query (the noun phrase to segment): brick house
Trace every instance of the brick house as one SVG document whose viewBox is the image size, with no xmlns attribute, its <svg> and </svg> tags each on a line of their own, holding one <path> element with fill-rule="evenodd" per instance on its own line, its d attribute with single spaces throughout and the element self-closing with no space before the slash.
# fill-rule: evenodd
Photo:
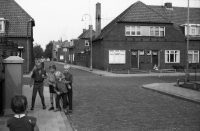
<svg viewBox="0 0 200 131">
<path fill-rule="evenodd" d="M 95 32 L 94 30 L 92 30 L 92 26 L 91 27 L 90 25 L 88 30 L 84 29 L 83 30 L 82 34 L 80 35 L 76 41 L 73 46 L 70 46 L 70 52 L 75 52 L 74 53 L 74 64 L 88 67 L 90 66 L 90 40 L 92 35 L 94 38 Z M 92 32 L 91 34 L 91 29 L 92 31 Z M 73 47 L 73 51 L 72 50 Z"/>
<path fill-rule="evenodd" d="M 69 50 L 70 42 L 66 41 L 62 42 L 62 41 L 55 42 L 55 41 L 53 42 L 52 55 L 54 57 L 52 57 L 54 61 L 63 62 L 65 62 L 65 60 L 68 64 L 69 60 Z"/>
<path fill-rule="evenodd" d="M 1 0 L 0 3 L 1 6 L 0 11 L 0 38 L 2 38 L 6 41 L 8 42 L 12 42 L 17 45 L 17 54 L 9 53 L 8 49 L 1 46 L 0 51 L 1 56 L 3 51 L 4 52 L 9 56 L 12 55 L 17 55 L 23 58 L 24 60 L 24 65 L 23 63 L 24 68 L 24 72 L 28 72 L 33 69 L 34 64 L 33 45 L 33 40 L 34 42 L 33 35 L 33 27 L 35 26 L 35 22 L 33 18 L 18 4 L 13 0 Z"/>
<path fill-rule="evenodd" d="M 167 69 L 172 68 L 173 65 L 186 65 L 187 45 L 186 37 L 187 33 L 187 7 L 173 7 L 171 3 L 167 3 L 163 6 L 157 6 L 147 5 L 139 1 L 130 6 L 100 31 L 98 27 L 96 27 L 96 32 L 100 32 L 96 34 L 96 35 L 92 45 L 93 61 L 93 67 L 104 70 L 112 68 L 113 69 L 152 69 L 155 65 L 162 69 Z M 189 37 L 189 62 L 199 62 L 200 38 L 200 8 L 190 8 Z M 97 19 L 96 26 L 101 25 L 101 20 Z M 96 18 L 100 18 L 100 13 L 97 12 Z"/>
<path fill-rule="evenodd" d="M 57 61 L 58 55 L 58 49 L 62 47 L 61 46 L 65 43 L 64 42 L 60 41 L 55 42 L 57 41 L 53 41 L 52 55 L 52 60 Z"/>
<path fill-rule="evenodd" d="M 71 39 L 70 42 L 70 46 L 68 47 L 69 51 L 69 63 L 71 64 L 75 64 L 75 44 L 80 40 L 76 39 Z"/>
</svg>

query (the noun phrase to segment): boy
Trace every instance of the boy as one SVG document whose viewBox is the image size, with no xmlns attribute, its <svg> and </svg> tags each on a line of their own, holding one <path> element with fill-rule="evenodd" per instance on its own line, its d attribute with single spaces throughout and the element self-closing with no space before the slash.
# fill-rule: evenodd
<svg viewBox="0 0 200 131">
<path fill-rule="evenodd" d="M 30 86 L 31 88 L 33 84 L 34 86 L 33 85 L 32 100 L 32 105 L 30 110 L 34 110 L 35 100 L 37 93 L 38 91 L 42 102 L 43 108 L 44 109 L 46 109 L 44 97 L 43 90 L 44 90 L 43 83 L 44 79 L 47 77 L 46 72 L 42 67 L 41 63 L 42 62 L 38 61 L 36 63 L 36 68 L 33 72 L 31 77 L 31 79 L 32 77 Z"/>
<path fill-rule="evenodd" d="M 11 108 L 14 113 L 15 113 L 14 117 L 9 118 L 7 121 L 7 126 L 10 130 L 11 131 L 39 131 L 38 126 L 36 124 L 37 119 L 35 117 L 27 116 L 26 110 L 27 108 L 27 98 L 25 96 L 21 95 L 15 95 L 11 100 Z"/>
<path fill-rule="evenodd" d="M 66 85 L 68 89 L 68 95 L 69 107 L 69 111 L 67 112 L 72 113 L 72 97 L 73 93 L 72 89 L 73 75 L 69 72 L 70 68 L 70 66 L 68 65 L 64 65 L 64 71 L 63 76 L 64 74 L 65 78 L 67 84 Z"/>
<path fill-rule="evenodd" d="M 66 85 L 66 81 L 64 77 L 61 72 L 57 71 L 55 73 L 56 82 L 55 83 L 54 89 L 57 94 L 56 101 L 56 108 L 55 112 L 57 111 L 61 111 L 60 103 L 59 101 L 62 96 L 63 104 L 63 109 L 66 114 L 67 112 L 67 102 L 68 104 L 67 100 L 67 96 L 68 88 L 67 90 L 65 83 Z"/>
<path fill-rule="evenodd" d="M 53 65 L 49 67 L 50 73 L 48 75 L 48 82 L 50 95 L 51 108 L 50 106 L 49 111 L 52 110 L 54 110 L 55 99 L 56 97 L 56 92 L 54 90 L 55 78 L 55 74 L 54 74 L 56 70 L 56 66 L 54 65 Z"/>
</svg>

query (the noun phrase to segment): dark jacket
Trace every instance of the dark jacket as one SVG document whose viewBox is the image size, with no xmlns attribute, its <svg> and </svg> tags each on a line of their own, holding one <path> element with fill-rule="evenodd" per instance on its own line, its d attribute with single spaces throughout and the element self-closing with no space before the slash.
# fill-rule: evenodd
<svg viewBox="0 0 200 131">
<path fill-rule="evenodd" d="M 40 83 L 44 81 L 44 77 L 43 79 L 42 76 L 43 74 L 46 78 L 47 77 L 46 72 L 44 69 L 35 69 L 32 74 L 31 78 L 35 79 L 34 80 L 34 83 Z"/>
</svg>

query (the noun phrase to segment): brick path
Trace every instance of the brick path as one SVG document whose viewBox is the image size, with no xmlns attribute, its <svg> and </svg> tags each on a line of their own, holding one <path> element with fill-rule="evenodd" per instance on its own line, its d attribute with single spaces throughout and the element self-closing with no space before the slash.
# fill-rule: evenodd
<svg viewBox="0 0 200 131">
<path fill-rule="evenodd" d="M 48 111 L 49 106 L 50 108 L 49 92 L 49 88 L 45 86 L 44 89 L 45 102 L 47 107 L 46 111 L 42 109 L 41 98 L 40 100 L 39 94 L 37 94 L 34 111 L 31 111 L 29 110 L 31 105 L 32 87 L 31 89 L 29 85 L 24 85 L 23 88 L 23 94 L 27 97 L 28 103 L 28 114 L 29 116 L 33 116 L 37 118 L 37 124 L 40 130 L 41 131 L 72 131 L 72 129 L 68 120 L 66 116 L 63 112 L 58 112 Z M 5 126 L 6 124 L 6 120 L 9 118 L 7 117 L 4 117 L 0 118 L 0 131 L 9 131 L 9 129 Z M 27 82 L 31 79 L 25 79 L 24 83 L 29 83 Z"/>
</svg>

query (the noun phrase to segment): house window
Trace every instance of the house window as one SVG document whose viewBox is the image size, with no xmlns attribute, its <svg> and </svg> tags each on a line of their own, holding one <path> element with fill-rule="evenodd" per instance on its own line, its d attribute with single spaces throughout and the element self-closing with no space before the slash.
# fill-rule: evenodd
<svg viewBox="0 0 200 131">
<path fill-rule="evenodd" d="M 144 55 L 144 50 L 140 50 L 139 53 L 139 55 Z"/>
<path fill-rule="evenodd" d="M 165 50 L 165 63 L 179 63 L 180 61 L 180 51 L 178 50 Z"/>
<path fill-rule="evenodd" d="M 60 55 L 60 60 L 64 60 L 64 56 L 62 55 Z"/>
<path fill-rule="evenodd" d="M 200 24 L 189 24 L 189 35 L 194 36 L 196 35 L 200 35 Z M 185 26 L 185 35 L 187 35 L 187 30 L 188 26 L 186 24 Z"/>
<path fill-rule="evenodd" d="M 151 52 L 151 50 L 147 50 L 147 55 L 151 55 L 152 50 Z"/>
<path fill-rule="evenodd" d="M 0 18 L 0 33 L 4 33 L 5 31 L 5 22 L 4 18 Z"/>
<path fill-rule="evenodd" d="M 87 40 L 85 40 L 85 46 L 90 46 L 89 41 Z"/>
<path fill-rule="evenodd" d="M 165 36 L 165 28 L 163 27 L 150 27 L 150 36 L 161 36 L 161 37 Z"/>
<path fill-rule="evenodd" d="M 188 59 L 189 63 L 199 63 L 199 51 L 195 50 L 189 50 L 188 53 Z"/>
<path fill-rule="evenodd" d="M 190 30 L 190 35 L 200 35 L 200 26 L 191 25 Z"/>
<path fill-rule="evenodd" d="M 139 26 L 125 26 L 125 35 L 128 36 L 141 36 L 141 27 Z"/>
<path fill-rule="evenodd" d="M 125 57 L 126 51 L 124 50 L 109 50 L 109 64 L 125 64 Z"/>
</svg>

